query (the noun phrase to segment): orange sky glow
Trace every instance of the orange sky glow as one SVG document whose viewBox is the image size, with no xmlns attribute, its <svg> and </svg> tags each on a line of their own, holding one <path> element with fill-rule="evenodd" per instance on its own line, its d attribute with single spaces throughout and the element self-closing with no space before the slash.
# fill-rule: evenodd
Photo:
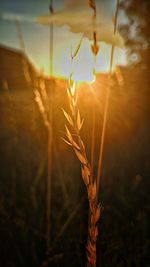
<svg viewBox="0 0 150 267">
<path fill-rule="evenodd" d="M 53 75 L 59 78 L 68 78 L 72 71 L 74 80 L 83 81 L 87 81 L 91 82 L 94 78 L 93 71 L 94 67 L 97 73 L 102 72 L 108 72 L 109 68 L 110 54 L 111 46 L 101 42 L 99 44 L 99 52 L 96 58 L 96 62 L 91 50 L 91 41 L 85 38 L 83 41 L 77 56 L 74 60 L 71 66 L 71 45 L 73 50 L 75 50 L 79 42 L 81 37 L 79 36 L 72 39 L 70 38 L 66 41 L 56 45 L 56 47 L 54 42 Z M 126 55 L 124 49 L 115 47 L 115 51 L 114 56 L 113 69 L 117 65 L 126 65 Z M 50 59 L 46 55 L 40 56 L 37 59 L 36 65 L 38 69 L 43 69 L 45 74 L 49 76 L 50 70 Z"/>
</svg>

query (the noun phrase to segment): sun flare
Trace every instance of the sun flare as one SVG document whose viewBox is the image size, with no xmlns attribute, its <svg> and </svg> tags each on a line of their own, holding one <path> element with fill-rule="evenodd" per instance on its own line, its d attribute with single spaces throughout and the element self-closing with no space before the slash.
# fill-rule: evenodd
<svg viewBox="0 0 150 267">
<path fill-rule="evenodd" d="M 63 78 L 67 79 L 71 72 L 74 80 L 80 82 L 93 82 L 95 79 L 95 73 L 102 72 L 108 72 L 109 68 L 110 55 L 110 51 L 111 47 L 108 45 L 100 43 L 100 51 L 97 56 L 96 61 L 91 51 L 91 41 L 84 39 L 79 52 L 72 65 L 71 62 L 71 54 L 70 50 L 71 44 L 66 45 L 66 42 L 59 45 L 54 49 L 54 56 L 53 75 L 58 78 Z M 117 65 L 123 64 L 124 65 L 126 61 L 126 57 L 125 53 L 122 49 L 116 48 L 114 56 L 114 64 L 113 69 Z M 44 53 L 41 58 L 39 58 L 38 67 L 40 70 L 42 66 L 46 75 L 49 75 L 49 58 Z M 78 37 L 72 46 L 74 50 L 79 41 L 80 37 Z"/>
</svg>

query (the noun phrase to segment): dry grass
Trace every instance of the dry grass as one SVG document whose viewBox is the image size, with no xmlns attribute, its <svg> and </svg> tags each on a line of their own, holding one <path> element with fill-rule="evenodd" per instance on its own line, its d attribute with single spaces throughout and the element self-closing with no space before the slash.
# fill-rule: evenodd
<svg viewBox="0 0 150 267">
<path fill-rule="evenodd" d="M 35 94 L 35 101 L 37 102 L 39 109 L 40 112 L 43 118 L 43 120 L 48 132 L 47 149 L 47 159 L 48 163 L 47 176 L 47 220 L 47 248 L 48 248 L 50 244 L 51 232 L 51 197 L 52 169 L 52 141 L 53 137 L 52 128 L 52 100 L 50 104 L 49 105 L 49 101 L 47 93 L 45 84 L 44 80 L 45 79 L 41 80 L 39 86 L 39 90 L 37 89 L 36 88 L 34 92 Z"/>
<path fill-rule="evenodd" d="M 98 232 L 97 226 L 97 222 L 100 216 L 100 205 L 96 201 L 96 197 L 97 187 L 95 179 L 93 177 L 91 166 L 87 158 L 86 151 L 83 141 L 80 134 L 81 129 L 83 125 L 83 119 L 81 119 L 80 112 L 77 106 L 77 102 L 78 96 L 77 88 L 75 83 L 72 79 L 72 74 L 70 77 L 67 88 L 67 92 L 69 101 L 70 108 L 70 112 L 68 114 L 64 109 L 63 112 L 69 124 L 70 128 L 65 125 L 66 130 L 66 134 L 67 140 L 63 138 L 66 143 L 72 147 L 81 165 L 81 171 L 83 180 L 87 190 L 89 205 L 89 209 L 88 230 L 88 234 L 86 250 L 87 260 L 87 266 L 96 266 L 96 243 Z"/>
</svg>

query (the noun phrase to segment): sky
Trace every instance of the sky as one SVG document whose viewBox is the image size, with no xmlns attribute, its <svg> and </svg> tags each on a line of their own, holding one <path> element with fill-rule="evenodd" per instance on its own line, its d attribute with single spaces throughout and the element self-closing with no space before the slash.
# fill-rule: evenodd
<svg viewBox="0 0 150 267">
<path fill-rule="evenodd" d="M 122 40 L 118 34 L 114 37 L 112 33 L 113 29 L 112 17 L 115 12 L 116 0 L 107 0 L 103 1 L 99 0 L 96 1 L 97 13 L 97 20 L 93 27 L 92 9 L 88 5 L 88 0 L 53 0 L 54 11 L 54 15 L 50 17 L 49 12 L 49 0 L 0 0 L 0 44 L 6 45 L 10 47 L 20 49 L 20 44 L 15 21 L 17 16 L 19 20 L 22 34 L 25 46 L 25 51 L 38 70 L 44 70 L 45 74 L 49 74 L 50 59 L 49 54 L 50 47 L 49 43 L 50 37 L 50 23 L 54 23 L 54 54 L 53 71 L 54 75 L 61 77 L 69 77 L 71 60 L 70 54 L 71 46 L 74 51 L 84 33 L 84 36 L 79 53 L 72 67 L 75 77 L 80 80 L 85 80 L 89 77 L 92 78 L 93 68 L 95 65 L 95 60 L 91 52 L 91 37 L 94 29 L 96 30 L 100 48 L 96 61 L 96 72 L 104 72 L 108 71 L 109 62 L 110 56 L 111 42 L 121 47 L 115 49 L 114 62 L 114 66 L 117 64 L 126 64 L 126 59 L 125 50 L 122 46 Z M 119 22 L 123 19 L 119 15 Z M 104 39 L 107 42 L 103 42 Z"/>
</svg>

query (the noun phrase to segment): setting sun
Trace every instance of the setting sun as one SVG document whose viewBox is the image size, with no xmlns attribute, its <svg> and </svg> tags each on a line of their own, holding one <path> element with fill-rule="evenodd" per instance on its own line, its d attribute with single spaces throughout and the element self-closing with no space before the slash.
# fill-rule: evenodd
<svg viewBox="0 0 150 267">
<path fill-rule="evenodd" d="M 82 42 L 79 52 L 72 65 L 71 62 L 71 45 L 73 50 L 75 49 L 81 37 L 82 36 L 78 36 L 72 40 L 73 41 L 68 40 L 64 43 L 62 43 L 54 48 L 54 56 L 53 75 L 57 77 L 66 78 L 70 75 L 70 69 L 72 72 L 74 80 L 81 82 L 91 82 L 95 79 L 94 74 L 94 68 L 96 73 L 101 72 L 108 72 L 109 68 L 110 52 L 110 46 L 103 43 L 99 43 L 100 47 L 100 51 L 97 55 L 96 60 L 92 53 L 91 48 L 91 42 L 85 38 Z M 120 48 L 115 48 L 113 68 L 117 65 L 126 65 L 126 58 L 125 51 Z M 39 69 L 43 67 L 45 74 L 49 75 L 49 58 L 43 55 L 37 57 L 39 58 L 37 65 Z"/>
</svg>

